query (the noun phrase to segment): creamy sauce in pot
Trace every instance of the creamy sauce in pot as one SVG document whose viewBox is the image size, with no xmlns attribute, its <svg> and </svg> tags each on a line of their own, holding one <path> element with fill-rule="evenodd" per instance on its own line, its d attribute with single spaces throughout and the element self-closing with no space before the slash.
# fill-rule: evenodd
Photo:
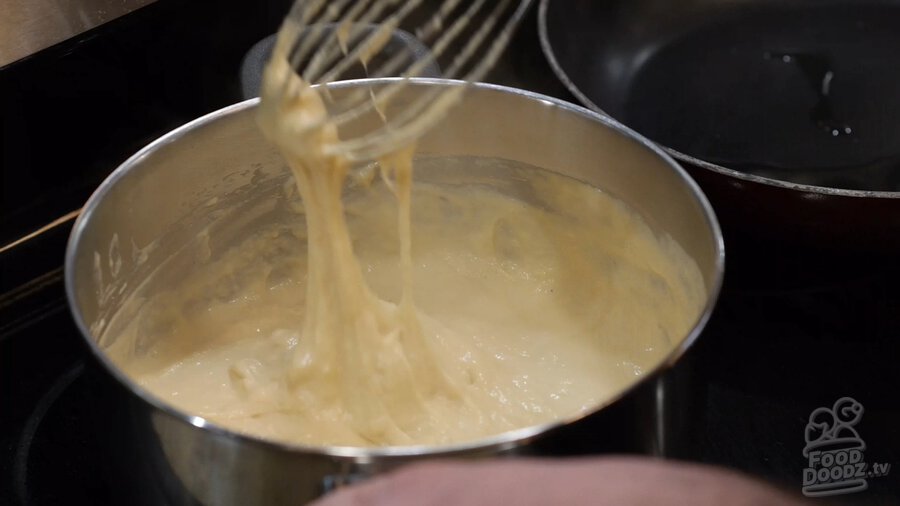
<svg viewBox="0 0 900 506">
<path fill-rule="evenodd" d="M 633 384 L 682 340 L 700 313 L 706 297 L 698 268 L 672 240 L 657 237 L 639 216 L 620 202 L 589 186 L 539 169 L 516 166 L 500 172 L 504 178 L 526 181 L 533 201 L 512 197 L 490 186 L 454 185 L 451 177 L 430 177 L 437 170 L 456 171 L 473 160 L 437 160 L 423 163 L 421 179 L 412 186 L 411 239 L 412 316 L 402 314 L 403 290 L 396 198 L 384 183 L 376 182 L 370 189 L 347 192 L 344 212 L 356 262 L 373 304 L 397 326 L 414 317 L 415 337 L 428 345 L 428 371 L 412 371 L 406 342 L 395 331 L 356 336 L 352 344 L 340 334 L 324 335 L 318 342 L 332 358 L 320 364 L 321 355 L 311 356 L 315 373 L 297 376 L 297 360 L 308 352 L 309 279 L 308 230 L 304 223 L 273 225 L 218 256 L 170 290 L 154 294 L 116 340 L 109 353 L 142 386 L 168 403 L 234 430 L 280 441 L 355 446 L 438 444 L 469 441 L 513 429 L 549 422 L 588 410 Z M 388 431 L 360 430 L 355 411 L 348 409 L 357 394 L 370 396 L 390 423 Z M 416 374 L 437 375 L 442 386 L 427 391 Z"/>
<path fill-rule="evenodd" d="M 110 346 L 110 355 L 147 390 L 175 406 L 234 430 L 274 440 L 315 445 L 378 446 L 437 445 L 469 441 L 578 414 L 622 391 L 644 370 L 657 364 L 692 327 L 706 299 L 697 265 L 671 240 L 657 237 L 635 212 L 605 194 L 576 181 L 533 168 L 517 167 L 509 175 L 528 183 L 537 202 L 527 202 L 486 187 L 412 181 L 412 148 L 396 152 L 378 163 L 382 179 L 369 189 L 342 198 L 350 163 L 326 148 L 338 140 L 335 128 L 319 125 L 327 113 L 318 92 L 302 83 L 277 56 L 267 71 L 261 108 L 263 129 L 285 154 L 303 203 L 304 223 L 266 228 L 199 269 L 171 290 L 154 294 Z"/>
</svg>

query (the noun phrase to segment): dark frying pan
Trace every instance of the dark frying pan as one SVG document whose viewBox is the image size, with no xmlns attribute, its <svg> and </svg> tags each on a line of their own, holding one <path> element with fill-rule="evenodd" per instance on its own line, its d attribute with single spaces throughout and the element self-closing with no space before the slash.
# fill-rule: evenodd
<svg viewBox="0 0 900 506">
<path fill-rule="evenodd" d="M 893 265 L 900 255 L 900 1 L 826 0 L 543 0 L 540 5 L 539 26 L 543 48 L 559 78 L 584 105 L 609 115 L 666 147 L 692 174 L 710 198 L 723 225 L 729 250 L 731 277 L 743 283 L 805 283 L 868 272 Z"/>
</svg>

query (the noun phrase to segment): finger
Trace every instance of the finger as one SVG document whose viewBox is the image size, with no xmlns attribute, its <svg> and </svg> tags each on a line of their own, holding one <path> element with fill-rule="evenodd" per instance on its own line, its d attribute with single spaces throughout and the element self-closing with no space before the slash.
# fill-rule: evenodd
<svg viewBox="0 0 900 506">
<path fill-rule="evenodd" d="M 763 483 L 732 472 L 703 466 L 641 458 L 614 457 L 605 458 L 557 460 L 516 460 L 473 463 L 447 462 L 419 464 L 357 486 L 339 491 L 320 502 L 318 506 L 395 506 L 496 505 L 513 504 L 520 506 L 555 504 L 605 506 L 678 505 L 795 506 L 802 502 Z"/>
</svg>

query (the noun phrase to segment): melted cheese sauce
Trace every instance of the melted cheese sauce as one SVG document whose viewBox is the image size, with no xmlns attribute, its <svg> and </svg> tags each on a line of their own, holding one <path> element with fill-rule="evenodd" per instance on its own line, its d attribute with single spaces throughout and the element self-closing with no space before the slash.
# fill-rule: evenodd
<svg viewBox="0 0 900 506">
<path fill-rule="evenodd" d="M 423 176 L 413 186 L 411 212 L 411 315 L 402 313 L 404 295 L 396 198 L 385 183 L 347 194 L 344 213 L 359 272 L 374 305 L 397 326 L 414 317 L 415 333 L 399 334 L 392 328 L 367 335 L 326 335 L 317 341 L 323 348 L 314 349 L 308 333 L 310 258 L 305 250 L 310 235 L 300 216 L 297 225 L 272 225 L 186 278 L 178 288 L 155 295 L 116 341 L 123 368 L 153 394 L 186 411 L 238 431 L 291 443 L 372 446 L 463 442 L 580 413 L 624 390 L 662 359 L 692 326 L 706 298 L 698 268 L 673 241 L 658 237 L 626 206 L 591 187 L 538 169 L 514 168 L 502 173 L 504 179 L 527 181 L 533 204 L 487 186 L 452 184 L 452 177 L 431 177 L 467 165 L 495 165 L 500 162 L 465 160 L 434 160 L 422 164 Z M 429 369 L 413 371 L 408 348 L 410 336 L 427 344 Z M 350 404 L 367 395 L 377 404 L 363 406 L 385 416 L 368 428 Z M 134 343 L 152 343 L 134 354 Z M 332 356 L 309 355 L 310 348 Z M 426 378 L 443 385 L 425 387 Z M 298 358 L 306 362 L 298 376 Z"/>
<path fill-rule="evenodd" d="M 116 341 L 110 354 L 146 389 L 175 406 L 235 430 L 275 440 L 314 445 L 380 446 L 437 445 L 468 441 L 577 414 L 598 404 L 634 382 L 634 377 L 660 361 L 696 320 L 705 299 L 700 271 L 672 241 L 657 238 L 636 214 L 601 192 L 562 177 L 528 168 L 512 176 L 529 182 L 543 205 L 534 205 L 486 187 L 412 182 L 412 149 L 401 150 L 379 162 L 383 183 L 343 199 L 349 161 L 329 149 L 338 141 L 336 128 L 322 122 L 327 115 L 322 98 L 291 71 L 282 45 L 266 72 L 261 110 L 261 127 L 286 156 L 303 203 L 303 225 L 265 229 L 186 279 L 176 289 L 155 295 Z M 154 343 L 138 353 L 135 343 Z"/>
</svg>

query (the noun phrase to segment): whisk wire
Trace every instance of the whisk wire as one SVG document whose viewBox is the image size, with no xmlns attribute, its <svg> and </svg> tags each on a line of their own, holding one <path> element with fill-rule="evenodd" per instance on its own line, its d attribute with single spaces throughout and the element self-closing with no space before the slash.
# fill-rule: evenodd
<svg viewBox="0 0 900 506">
<path fill-rule="evenodd" d="M 412 65 L 401 77 L 407 78 L 419 76 L 425 67 L 429 65 L 432 59 L 438 59 L 463 32 L 469 20 L 479 12 L 482 6 L 486 5 L 486 0 L 475 0 L 441 35 L 434 43 L 428 59 L 423 58 Z M 402 81 L 387 86 L 376 94 L 374 100 L 363 103 L 361 98 L 362 90 L 351 94 L 353 107 L 346 107 L 332 115 L 330 122 L 340 126 L 367 114 L 374 109 L 381 109 L 399 92 L 408 84 Z M 444 73 L 445 78 L 456 78 L 456 67 Z M 466 47 L 472 46 L 472 42 L 479 43 L 483 40 L 483 37 L 477 40 L 474 37 Z M 410 114 L 419 113 L 417 108 L 415 112 L 410 110 Z M 381 77 L 387 73 L 377 72 Z M 470 57 L 472 51 L 467 53 Z M 454 1 L 449 0 L 446 4 Z M 426 37 L 425 42 L 429 41 Z"/>
<path fill-rule="evenodd" d="M 421 4 L 423 0 L 409 0 L 403 4 L 400 10 L 390 15 L 379 23 L 378 27 L 370 33 L 367 37 L 342 59 L 327 73 L 319 78 L 314 78 L 307 82 L 330 82 L 335 80 L 349 68 L 360 61 L 367 62 L 369 53 L 380 51 L 385 43 L 408 15 Z"/>
<path fill-rule="evenodd" d="M 313 51 L 318 48 L 330 46 L 326 43 L 330 32 L 327 28 L 332 23 L 341 15 L 344 9 L 352 0 L 332 0 L 329 4 L 328 0 L 311 0 L 314 2 L 307 6 L 302 0 L 298 0 L 294 5 L 288 19 L 300 17 L 302 21 L 295 26 L 306 28 L 304 35 L 290 53 L 290 61 L 293 67 L 297 68 L 308 59 L 310 59 Z M 369 0 L 358 1 L 354 7 L 365 6 Z M 328 6 L 323 11 L 319 5 L 324 1 Z M 317 17 L 317 13 L 322 15 Z"/>
<path fill-rule="evenodd" d="M 452 46 L 458 48 L 442 74 L 446 78 L 474 81 L 482 79 L 493 66 L 533 0 L 473 0 L 466 6 L 463 0 L 443 0 L 425 20 L 410 32 L 430 50 L 425 56 L 417 55 L 409 48 L 399 51 L 373 69 L 368 68 L 374 56 L 382 52 L 398 29 L 422 4 L 424 0 L 297 0 L 279 36 L 279 44 L 290 44 L 289 63 L 308 84 L 345 80 L 346 72 L 362 63 L 367 77 L 383 77 L 400 74 L 397 81 L 346 93 L 338 103 L 327 93 L 323 94 L 329 103 L 329 114 L 322 124 L 311 125 L 311 129 L 330 124 L 340 129 L 376 112 L 380 121 L 362 131 L 326 147 L 326 152 L 345 155 L 353 159 L 372 159 L 396 150 L 412 142 L 441 118 L 441 114 L 461 97 L 465 87 L 423 89 L 410 102 L 401 104 L 389 116 L 384 113 L 398 94 L 409 85 L 410 78 L 419 76 L 447 53 Z M 471 24 L 476 15 L 481 17 L 477 28 Z M 467 34 L 469 39 L 461 40 L 462 34 Z"/>
<path fill-rule="evenodd" d="M 312 83 L 330 80 L 322 77 L 318 74 L 331 71 L 341 60 L 349 58 L 350 48 L 357 44 L 365 33 L 367 28 L 379 22 L 379 18 L 385 11 L 390 12 L 392 7 L 397 4 L 400 0 L 374 0 L 373 4 L 369 4 L 370 0 L 360 0 L 356 6 L 336 23 L 335 29 L 331 31 L 331 37 L 335 43 L 326 45 L 315 55 L 323 57 L 321 65 L 309 65 L 303 76 L 306 81 Z"/>
<path fill-rule="evenodd" d="M 406 72 L 400 73 L 404 77 L 420 77 L 426 69 L 432 68 L 438 57 L 441 56 L 447 44 L 439 41 L 434 44 L 434 48 L 427 55 L 421 55 L 420 60 L 416 62 L 416 56 L 408 49 L 400 51 L 379 67 L 374 70 L 366 69 L 368 77 L 379 78 L 398 75 L 398 71 L 410 60 L 409 68 Z M 336 105 L 335 110 L 342 111 L 356 107 L 362 107 L 351 118 L 355 118 L 367 113 L 373 109 L 377 110 L 393 96 L 393 92 L 388 93 L 379 100 L 370 89 L 366 90 L 360 89 L 351 92 L 349 96 Z M 454 10 L 463 0 L 445 0 L 429 20 L 415 30 L 417 40 L 428 45 L 431 38 L 443 25 L 448 14 Z M 458 31 L 450 29 L 444 38 L 449 42 L 453 40 Z M 334 117 L 337 122 L 347 122 L 347 117 Z M 474 10 L 470 8 L 466 15 L 474 15 Z M 365 103 L 361 102 L 369 97 L 373 99 Z"/>
</svg>

